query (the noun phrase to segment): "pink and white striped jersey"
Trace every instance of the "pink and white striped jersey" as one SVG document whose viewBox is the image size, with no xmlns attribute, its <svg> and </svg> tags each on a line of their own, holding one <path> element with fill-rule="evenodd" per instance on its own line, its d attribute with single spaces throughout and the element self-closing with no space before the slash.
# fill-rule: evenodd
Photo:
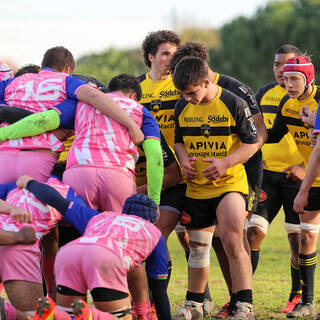
<svg viewBox="0 0 320 320">
<path fill-rule="evenodd" d="M 14 188 L 8 195 L 6 199 L 7 202 L 15 206 L 23 209 L 31 213 L 33 217 L 33 222 L 28 225 L 33 227 L 35 229 L 38 243 L 42 236 L 43 236 L 50 232 L 62 218 L 62 216 L 55 208 L 45 205 L 38 200 L 32 193 L 25 189 Z M 12 220 L 9 215 L 0 214 L 0 228 L 4 230 L 11 231 L 17 231 L 27 224 L 16 222 Z M 70 187 L 64 184 L 55 178 L 51 177 L 46 184 L 50 185 L 52 187 L 58 191 L 63 197 L 67 197 L 68 192 Z"/>
<path fill-rule="evenodd" d="M 72 146 L 68 154 L 67 163 L 67 169 L 72 167 L 83 166 L 106 167 L 117 167 L 134 174 L 135 164 L 138 158 L 138 151 L 135 145 L 131 139 L 126 128 L 91 106 L 80 102 L 78 103 L 75 120 L 75 138 Z M 142 105 L 135 101 L 123 95 L 115 93 L 108 93 L 108 96 L 118 103 L 125 112 L 141 127 L 143 120 Z"/>
<path fill-rule="evenodd" d="M 156 246 L 161 236 L 161 233 L 159 229 L 149 222 L 136 216 L 131 216 L 123 214 L 119 214 L 112 212 L 104 212 L 92 218 L 89 222 L 83 236 L 73 241 L 72 243 L 95 244 L 108 248 L 118 253 L 127 272 L 138 264 L 143 262 L 149 256 Z"/>
<path fill-rule="evenodd" d="M 4 97 L 5 102 L 10 106 L 18 107 L 24 109 L 34 112 L 40 112 L 45 111 L 51 108 L 67 99 L 66 86 L 66 80 L 68 74 L 59 72 L 55 72 L 45 69 L 36 74 L 30 73 L 25 74 L 16 78 L 5 88 Z M 56 138 L 54 134 L 49 132 L 33 137 L 29 137 L 11 140 L 4 142 L 0 144 L 0 149 L 47 149 L 60 152 L 64 150 L 64 146 L 62 142 Z M 2 124 L 3 127 L 8 124 Z"/>
</svg>

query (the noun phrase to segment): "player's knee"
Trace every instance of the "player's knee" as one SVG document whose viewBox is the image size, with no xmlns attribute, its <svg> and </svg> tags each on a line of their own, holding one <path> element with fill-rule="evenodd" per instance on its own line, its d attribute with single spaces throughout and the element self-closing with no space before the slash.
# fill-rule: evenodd
<svg viewBox="0 0 320 320">
<path fill-rule="evenodd" d="M 212 239 L 212 233 L 210 232 L 198 230 L 194 230 L 192 231 L 188 231 L 189 235 L 190 245 L 190 253 L 188 263 L 190 267 L 195 268 L 204 268 L 210 266 L 210 251 Z"/>
<path fill-rule="evenodd" d="M 270 224 L 269 223 L 266 219 L 256 214 L 253 214 L 248 224 L 248 230 L 255 227 L 262 231 L 264 235 L 266 235 Z"/>
<path fill-rule="evenodd" d="M 299 228 L 300 226 L 301 231 L 305 231 L 307 233 L 311 233 L 318 234 L 319 232 L 320 225 L 318 224 L 314 224 L 301 222 Z"/>
<path fill-rule="evenodd" d="M 287 234 L 287 235 L 295 233 L 299 233 L 301 232 L 300 225 L 298 224 L 285 223 L 285 226 L 284 227 Z"/>
</svg>

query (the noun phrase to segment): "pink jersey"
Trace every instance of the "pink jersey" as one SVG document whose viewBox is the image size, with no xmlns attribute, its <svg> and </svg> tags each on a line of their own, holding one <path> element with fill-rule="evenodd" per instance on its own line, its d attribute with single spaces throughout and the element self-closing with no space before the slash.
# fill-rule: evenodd
<svg viewBox="0 0 320 320">
<path fill-rule="evenodd" d="M 55 72 L 48 70 L 43 70 L 37 74 L 28 73 L 16 78 L 6 87 L 4 97 L 5 102 L 10 106 L 18 107 L 24 109 L 34 112 L 40 112 L 45 111 L 51 108 L 67 99 L 65 80 L 68 74 L 59 72 Z M 0 144 L 0 149 L 37 149 L 41 148 L 59 152 L 64 150 L 64 146 L 62 142 L 56 138 L 54 134 L 50 133 L 45 133 L 34 137 L 29 137 L 11 140 L 4 142 Z M 6 123 L 1 126 L 7 125 Z"/>
<path fill-rule="evenodd" d="M 33 217 L 33 222 L 28 225 L 31 226 L 35 229 L 37 238 L 38 240 L 44 235 L 50 232 L 62 218 L 62 215 L 54 208 L 45 205 L 38 200 L 32 193 L 25 189 L 19 189 L 17 188 L 10 191 L 6 199 L 7 202 L 15 206 L 23 209 L 31 213 Z M 9 215 L 0 214 L 0 228 L 4 230 L 11 231 L 17 231 L 27 224 L 13 221 Z M 66 197 L 68 193 L 70 187 L 64 184 L 55 178 L 50 178 L 46 184 L 50 185 L 52 187 L 58 191 L 63 197 Z"/>
<path fill-rule="evenodd" d="M 138 264 L 143 262 L 149 256 L 156 246 L 161 236 L 161 233 L 159 229 L 149 222 L 139 217 L 109 212 L 104 212 L 90 219 L 83 236 L 73 241 L 72 243 L 97 244 L 110 249 L 118 253 L 121 258 L 123 265 L 127 271 L 134 267 Z"/>
<path fill-rule="evenodd" d="M 67 169 L 72 167 L 81 166 L 110 167 L 117 167 L 133 173 L 134 175 L 135 163 L 138 158 L 138 151 L 135 145 L 131 139 L 126 128 L 89 105 L 79 102 L 77 108 L 75 122 L 75 139 L 71 148 L 68 154 L 67 163 Z M 143 119 L 142 106 L 134 100 L 130 99 L 123 95 L 109 92 L 108 96 L 118 103 L 125 112 L 141 127 Z"/>
</svg>

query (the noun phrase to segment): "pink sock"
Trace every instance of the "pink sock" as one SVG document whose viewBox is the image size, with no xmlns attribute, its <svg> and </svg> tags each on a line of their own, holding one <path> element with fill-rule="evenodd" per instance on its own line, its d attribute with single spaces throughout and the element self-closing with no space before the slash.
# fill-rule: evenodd
<svg viewBox="0 0 320 320">
<path fill-rule="evenodd" d="M 89 307 L 90 311 L 92 315 L 92 319 L 95 320 L 112 320 L 113 318 L 113 317 L 110 313 L 106 312 L 103 312 L 97 309 Z"/>
<path fill-rule="evenodd" d="M 55 319 L 64 320 L 68 320 L 72 319 L 68 313 L 67 312 L 60 309 L 56 306 L 55 305 L 54 313 Z"/>
<path fill-rule="evenodd" d="M 139 320 L 152 320 L 152 310 L 151 308 L 150 301 L 145 301 L 143 302 L 133 302 L 133 308 L 136 315 Z"/>
<path fill-rule="evenodd" d="M 6 320 L 16 320 L 17 316 L 17 312 L 16 310 L 10 303 L 6 302 L 5 301 L 4 306 L 6 318 Z"/>
</svg>

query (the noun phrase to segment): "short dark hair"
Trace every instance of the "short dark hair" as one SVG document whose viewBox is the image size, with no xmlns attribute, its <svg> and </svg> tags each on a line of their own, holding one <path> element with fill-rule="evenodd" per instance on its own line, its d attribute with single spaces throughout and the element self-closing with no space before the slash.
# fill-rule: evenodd
<svg viewBox="0 0 320 320">
<path fill-rule="evenodd" d="M 186 90 L 189 86 L 193 85 L 197 85 L 201 84 L 208 75 L 208 71 L 207 67 L 205 63 L 201 58 L 197 57 L 184 57 L 176 66 L 173 76 L 173 82 L 175 86 L 178 90 L 182 91 Z"/>
<path fill-rule="evenodd" d="M 70 67 L 72 72 L 75 68 L 75 62 L 74 58 L 72 54 L 69 50 L 62 46 L 59 46 L 48 49 L 45 53 L 41 64 L 42 69 L 43 68 L 51 68 L 59 72 L 63 71 L 66 67 Z"/>
<path fill-rule="evenodd" d="M 177 50 L 174 54 L 171 60 L 170 65 L 170 70 L 173 74 L 175 67 L 181 59 L 187 56 L 191 56 L 198 57 L 202 59 L 206 62 L 208 62 L 209 58 L 208 49 L 201 43 L 194 42 L 192 41 L 188 41 Z"/>
<path fill-rule="evenodd" d="M 15 77 L 18 77 L 24 74 L 28 73 L 32 73 L 36 74 L 40 72 L 40 66 L 35 64 L 28 64 L 23 66 L 15 73 Z"/>
<path fill-rule="evenodd" d="M 145 64 L 150 68 L 151 67 L 151 63 L 148 57 L 149 53 L 154 56 L 155 56 L 158 50 L 159 46 L 163 43 L 172 43 L 176 45 L 178 47 L 180 47 L 180 39 L 178 35 L 172 31 L 166 30 L 160 30 L 162 31 L 150 32 L 145 39 L 142 44 L 143 55 Z"/>
<path fill-rule="evenodd" d="M 110 81 L 108 85 L 108 92 L 112 92 L 120 90 L 126 93 L 130 93 L 132 92 L 136 93 L 136 98 L 138 102 L 140 100 L 142 96 L 142 92 L 141 87 L 139 82 L 133 75 L 129 74 L 120 74 L 120 75 L 113 77 Z"/>
<path fill-rule="evenodd" d="M 83 74 L 73 73 L 72 76 L 79 78 L 89 84 L 98 89 L 102 92 L 106 93 L 108 90 L 107 91 L 107 86 L 95 78 L 91 76 L 85 75 Z"/>
<path fill-rule="evenodd" d="M 302 51 L 297 47 L 293 45 L 289 44 L 286 44 L 281 46 L 277 49 L 275 54 L 287 54 L 292 53 L 296 55 L 296 56 L 300 56 L 303 55 Z"/>
</svg>

